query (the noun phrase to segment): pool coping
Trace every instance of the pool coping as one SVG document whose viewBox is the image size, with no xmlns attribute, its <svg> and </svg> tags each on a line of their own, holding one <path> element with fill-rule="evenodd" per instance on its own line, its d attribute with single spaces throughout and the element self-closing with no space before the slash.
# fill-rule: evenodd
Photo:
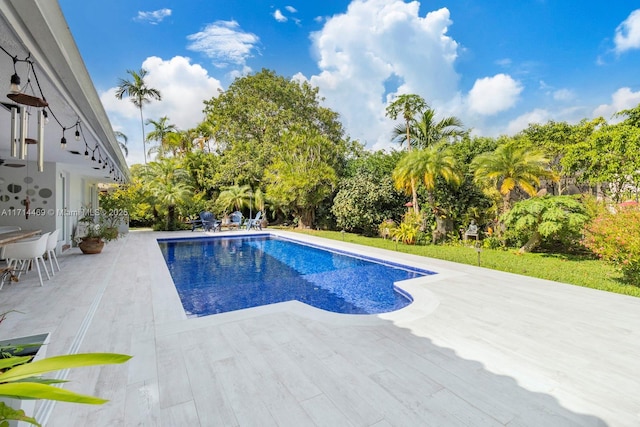
<svg viewBox="0 0 640 427">
<path fill-rule="evenodd" d="M 438 308 L 440 301 L 428 288 L 429 284 L 466 274 L 439 266 L 425 265 L 425 258 L 402 253 L 397 256 L 391 251 L 317 237 L 279 230 L 273 230 L 238 234 L 238 232 L 206 232 L 192 237 L 188 235 L 172 236 L 161 235 L 155 238 L 156 242 L 166 240 L 194 240 L 213 237 L 221 237 L 276 236 L 307 245 L 315 246 L 340 253 L 351 254 L 364 259 L 376 260 L 393 265 L 405 266 L 413 269 L 432 272 L 433 274 L 411 279 L 395 282 L 395 286 L 410 294 L 413 301 L 405 307 L 394 311 L 377 314 L 349 314 L 330 312 L 295 300 L 265 305 L 198 317 L 190 317 L 185 313 L 159 245 L 155 245 L 157 249 L 156 254 L 162 261 L 165 271 L 163 275 L 168 281 L 182 313 L 182 321 L 173 320 L 167 323 L 157 324 L 159 336 L 181 333 L 197 328 L 223 324 L 270 314 L 287 312 L 311 320 L 324 322 L 330 324 L 347 324 L 356 326 L 375 325 L 391 321 L 398 325 L 408 323 L 427 316 Z"/>
</svg>

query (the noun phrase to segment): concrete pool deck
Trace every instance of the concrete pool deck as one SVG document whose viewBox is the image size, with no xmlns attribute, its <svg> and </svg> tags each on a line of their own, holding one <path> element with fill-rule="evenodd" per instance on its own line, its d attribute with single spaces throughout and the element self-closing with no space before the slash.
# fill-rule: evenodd
<svg viewBox="0 0 640 427">
<path fill-rule="evenodd" d="M 135 357 L 125 365 L 85 368 L 69 372 L 67 389 L 111 399 L 105 406 L 38 403 L 37 414 L 51 426 L 431 426 L 640 426 L 640 367 L 640 299 L 458 264 L 279 231 L 273 233 L 435 271 L 441 273 L 400 285 L 414 296 L 415 302 L 401 311 L 374 316 L 346 315 L 325 312 L 294 301 L 187 320 L 155 239 L 162 237 L 186 237 L 213 233 L 194 232 L 160 233 L 134 231 L 124 238 L 106 245 L 102 255 L 83 255 L 75 248 L 58 257 L 63 270 L 40 287 L 35 272 L 0 290 L 2 311 L 15 310 L 0 327 L 0 339 L 51 331 L 47 355 L 105 351 L 130 354 Z M 237 235 L 244 231 L 215 233 Z"/>
</svg>

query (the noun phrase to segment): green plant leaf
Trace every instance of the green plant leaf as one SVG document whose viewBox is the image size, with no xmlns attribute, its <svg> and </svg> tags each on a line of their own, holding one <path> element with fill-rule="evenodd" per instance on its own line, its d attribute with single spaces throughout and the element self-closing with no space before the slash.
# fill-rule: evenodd
<svg viewBox="0 0 640 427">
<path fill-rule="evenodd" d="M 4 358 L 0 358 L 0 370 L 4 370 L 19 365 L 26 363 L 31 360 L 32 356 L 12 356 Z"/>
<path fill-rule="evenodd" d="M 0 383 L 11 382 L 26 378 L 43 374 L 48 372 L 78 367 L 108 364 L 115 364 L 124 363 L 132 357 L 128 355 L 109 353 L 89 353 L 87 354 L 80 354 L 56 356 L 47 358 L 34 362 L 18 366 L 0 374 Z"/>
<path fill-rule="evenodd" d="M 102 404 L 108 401 L 97 397 L 79 394 L 74 392 L 50 385 L 35 383 L 18 382 L 12 383 L 0 384 L 0 396 L 4 396 L 12 398 L 25 399 L 44 399 L 77 403 L 92 404 Z"/>
<path fill-rule="evenodd" d="M 40 424 L 33 418 L 26 415 L 24 411 L 25 410 L 15 409 L 7 405 L 3 402 L 0 402 L 0 427 L 9 427 L 9 420 L 22 421 L 27 422 L 33 425 L 40 427 Z"/>
</svg>

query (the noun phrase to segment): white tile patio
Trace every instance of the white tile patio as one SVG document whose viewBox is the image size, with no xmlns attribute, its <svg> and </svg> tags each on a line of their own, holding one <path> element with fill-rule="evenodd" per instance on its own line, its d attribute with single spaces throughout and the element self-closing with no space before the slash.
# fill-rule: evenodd
<svg viewBox="0 0 640 427">
<path fill-rule="evenodd" d="M 38 414 L 47 426 L 507 426 L 640 426 L 640 299 L 462 265 L 298 235 L 294 237 L 432 269 L 440 274 L 404 285 L 417 301 L 401 311 L 378 316 L 357 316 L 334 314 L 291 302 L 194 319 L 185 316 L 155 239 L 159 237 L 204 235 L 190 231 L 175 233 L 132 232 L 125 238 L 107 245 L 102 254 L 88 256 L 73 248 L 58 258 L 63 270 L 41 288 L 35 274 L 0 290 L 0 310 L 18 309 L 0 327 L 0 339 L 43 332 L 52 332 L 48 355 L 76 352 L 110 351 L 131 354 L 135 357 L 125 365 L 89 368 L 71 371 L 67 389 L 111 399 L 103 406 L 39 403 Z"/>
</svg>

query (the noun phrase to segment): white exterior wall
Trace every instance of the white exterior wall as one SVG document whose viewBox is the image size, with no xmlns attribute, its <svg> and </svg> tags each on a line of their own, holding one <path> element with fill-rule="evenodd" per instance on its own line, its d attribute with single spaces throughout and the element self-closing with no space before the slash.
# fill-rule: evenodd
<svg viewBox="0 0 640 427">
<path fill-rule="evenodd" d="M 56 230 L 56 193 L 55 164 L 45 163 L 44 172 L 38 172 L 36 162 L 29 162 L 26 167 L 15 168 L 3 165 L 0 171 L 0 225 L 10 225 L 19 226 L 24 229 L 40 229 L 46 232 Z M 26 208 L 24 201 L 28 195 L 30 202 L 28 219 L 26 215 Z"/>
<path fill-rule="evenodd" d="M 77 224 L 78 219 L 86 213 L 88 209 L 97 207 L 97 184 L 95 180 L 86 178 L 70 170 L 68 165 L 45 163 L 44 172 L 38 172 L 35 162 L 29 162 L 28 167 L 14 168 L 4 165 L 0 167 L 0 225 L 9 225 L 18 226 L 24 229 L 40 229 L 44 232 L 50 232 L 60 228 L 58 248 L 72 243 L 73 232 Z M 26 219 L 24 200 L 28 194 L 30 199 L 29 216 Z"/>
</svg>

